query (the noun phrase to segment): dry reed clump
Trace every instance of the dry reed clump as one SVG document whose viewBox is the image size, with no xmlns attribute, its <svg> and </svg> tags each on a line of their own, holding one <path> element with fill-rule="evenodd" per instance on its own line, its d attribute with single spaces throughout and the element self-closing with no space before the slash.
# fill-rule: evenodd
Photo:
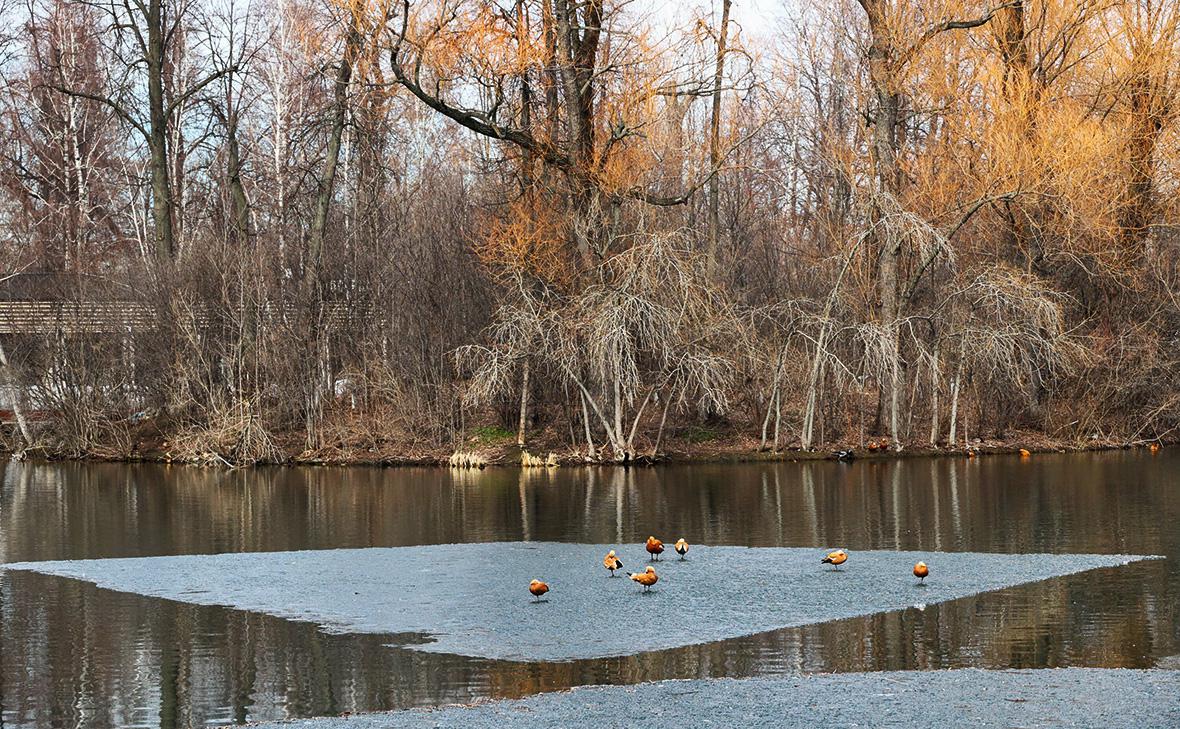
<svg viewBox="0 0 1180 729">
<path fill-rule="evenodd" d="M 522 450 L 520 464 L 523 467 L 557 467 L 559 463 L 558 457 L 555 453 L 551 452 L 544 458 L 539 456 L 530 454 L 528 451 Z"/>
<path fill-rule="evenodd" d="M 488 461 L 486 457 L 476 452 L 456 451 L 448 458 L 448 465 L 454 468 L 461 468 L 482 469 L 488 465 Z"/>
</svg>

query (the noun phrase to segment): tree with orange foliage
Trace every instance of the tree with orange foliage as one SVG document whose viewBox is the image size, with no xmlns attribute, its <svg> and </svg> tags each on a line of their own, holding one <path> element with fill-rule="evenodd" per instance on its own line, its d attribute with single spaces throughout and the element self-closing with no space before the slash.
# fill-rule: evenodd
<svg viewBox="0 0 1180 729">
<path fill-rule="evenodd" d="M 709 176 L 668 194 L 644 185 L 645 174 L 659 163 L 651 154 L 649 129 L 659 112 L 657 101 L 680 82 L 672 71 L 653 63 L 642 30 L 625 27 L 627 2 L 608 7 L 601 1 L 542 0 L 516 3 L 512 11 L 466 0 L 417 5 L 403 0 L 398 30 L 394 31 L 390 51 L 391 68 L 399 83 L 430 108 L 483 137 L 506 143 L 526 157 L 563 174 L 572 216 L 569 234 L 581 268 L 605 254 L 611 239 L 609 231 L 628 199 L 659 207 L 684 204 Z M 543 114 L 533 114 L 531 88 L 542 88 Z M 703 80 L 699 84 L 701 96 L 708 90 Z M 603 40 L 610 27 L 612 42 Z"/>
<path fill-rule="evenodd" d="M 1129 247 L 1141 246 L 1155 217 L 1154 184 L 1157 146 L 1166 127 L 1180 112 L 1180 75 L 1175 67 L 1180 45 L 1180 4 L 1160 0 L 1130 0 L 1119 5 L 1119 20 L 1126 41 L 1120 46 L 1125 49 L 1120 79 L 1120 94 L 1126 131 L 1127 188 L 1119 216 L 1119 223 L 1125 244 Z"/>
</svg>

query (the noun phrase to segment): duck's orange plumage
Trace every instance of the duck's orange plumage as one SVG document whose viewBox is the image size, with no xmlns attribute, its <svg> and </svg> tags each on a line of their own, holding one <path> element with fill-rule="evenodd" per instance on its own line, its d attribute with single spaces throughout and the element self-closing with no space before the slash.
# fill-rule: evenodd
<svg viewBox="0 0 1180 729">
<path fill-rule="evenodd" d="M 929 574 L 929 568 L 924 562 L 920 561 L 915 564 L 913 571 L 913 575 L 923 581 Z"/>
<path fill-rule="evenodd" d="M 621 569 L 623 565 L 620 559 L 616 555 L 615 550 L 610 550 L 604 558 L 603 561 L 603 566 L 610 571 L 612 578 L 614 575 L 615 570 Z"/>
<path fill-rule="evenodd" d="M 662 541 L 657 539 L 653 536 L 649 536 L 645 545 L 647 552 L 651 555 L 653 560 L 658 558 L 658 557 L 664 550 L 664 546 Z"/>
<path fill-rule="evenodd" d="M 540 580 L 534 579 L 529 583 L 529 590 L 532 595 L 539 599 L 550 590 L 548 584 Z"/>
<path fill-rule="evenodd" d="M 659 578 L 652 566 L 648 566 L 644 572 L 640 573 L 633 573 L 629 574 L 630 579 L 638 583 L 643 586 L 645 591 L 649 589 L 658 582 Z"/>
<path fill-rule="evenodd" d="M 684 559 L 688 551 L 689 546 L 685 539 L 681 538 L 675 543 L 674 547 L 675 551 L 680 555 L 681 559 Z"/>
<path fill-rule="evenodd" d="M 842 549 L 831 552 L 821 560 L 821 563 L 828 563 L 837 566 L 847 561 L 848 557 L 847 553 Z"/>
</svg>

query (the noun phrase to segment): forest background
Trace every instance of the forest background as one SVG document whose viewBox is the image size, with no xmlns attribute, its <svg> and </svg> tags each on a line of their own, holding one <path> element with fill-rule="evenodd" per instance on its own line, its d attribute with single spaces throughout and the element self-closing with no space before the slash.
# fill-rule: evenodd
<svg viewBox="0 0 1180 729">
<path fill-rule="evenodd" d="M 0 42 L 0 251 L 0 362 L 13 450 L 68 457 L 159 458 L 239 464 L 282 460 L 407 461 L 474 451 L 476 462 L 522 448 L 567 459 L 613 461 L 680 455 L 859 449 L 977 448 L 980 444 L 1111 445 L 1170 439 L 1180 424 L 1180 302 L 1177 298 L 1180 4 L 1167 0 L 817 0 L 756 7 L 607 0 L 3 0 Z"/>
</svg>

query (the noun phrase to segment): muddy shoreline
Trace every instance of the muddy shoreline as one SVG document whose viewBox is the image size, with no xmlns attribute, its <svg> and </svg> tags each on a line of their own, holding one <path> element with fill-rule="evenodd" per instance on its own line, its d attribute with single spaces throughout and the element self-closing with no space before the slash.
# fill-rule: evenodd
<svg viewBox="0 0 1180 729">
<path fill-rule="evenodd" d="M 521 447 L 513 443 L 472 443 L 452 452 L 441 448 L 399 447 L 366 448 L 343 446 L 329 447 L 313 452 L 286 449 L 283 458 L 237 463 L 231 454 L 210 452 L 195 456 L 175 453 L 167 447 L 167 441 L 148 442 L 124 452 L 104 448 L 80 455 L 60 454 L 40 447 L 19 452 L 6 443 L 0 453 L 16 460 L 130 463 L 169 463 L 236 468 L 252 466 L 278 466 L 446 467 L 451 468 L 610 466 L 633 467 L 664 465 L 773 463 L 827 460 L 856 460 L 889 461 L 897 459 L 948 457 L 973 458 L 994 455 L 1033 457 L 1037 455 L 1139 449 L 1156 451 L 1172 443 L 1153 439 L 1128 442 L 1097 438 L 1085 442 L 1052 440 L 1034 432 L 1004 439 L 977 440 L 965 446 L 910 445 L 899 449 L 884 446 L 862 447 L 857 444 L 833 444 L 814 451 L 794 447 L 777 450 L 761 449 L 753 439 L 727 439 L 708 444 L 674 443 L 657 455 L 641 454 L 628 461 L 589 457 L 584 453 L 543 441 Z"/>
</svg>

